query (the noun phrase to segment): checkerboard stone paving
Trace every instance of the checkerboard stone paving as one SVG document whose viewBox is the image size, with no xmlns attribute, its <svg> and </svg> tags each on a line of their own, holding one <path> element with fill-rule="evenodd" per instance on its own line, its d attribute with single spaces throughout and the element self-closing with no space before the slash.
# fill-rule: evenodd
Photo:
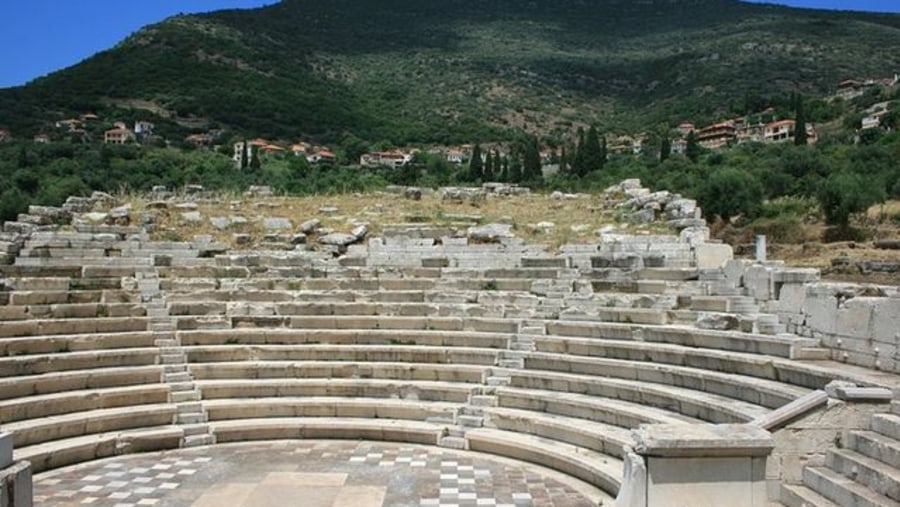
<svg viewBox="0 0 900 507">
<path fill-rule="evenodd" d="M 61 507 L 89 506 L 102 507 L 263 507 L 267 506 L 332 507 L 585 507 L 597 504 L 588 498 L 597 491 L 588 485 L 540 467 L 478 453 L 455 451 L 425 446 L 367 442 L 331 441 L 280 441 L 224 445 L 194 449 L 128 456 L 92 462 L 35 476 L 35 505 Z"/>
</svg>

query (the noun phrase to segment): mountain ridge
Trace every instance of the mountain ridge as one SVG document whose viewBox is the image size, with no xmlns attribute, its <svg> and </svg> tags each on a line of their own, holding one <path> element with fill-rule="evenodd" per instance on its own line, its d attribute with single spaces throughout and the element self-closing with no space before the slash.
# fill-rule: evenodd
<svg viewBox="0 0 900 507">
<path fill-rule="evenodd" d="M 21 87 L 0 90 L 0 123 L 21 131 L 35 130 L 55 115 L 96 109 L 111 101 L 146 101 L 184 117 L 199 117 L 240 132 L 286 138 L 305 136 L 334 142 L 348 135 L 393 144 L 497 139 L 523 129 L 554 137 L 578 124 L 596 124 L 607 131 L 634 131 L 687 118 L 704 120 L 740 111 L 746 102 L 759 102 L 796 92 L 820 95 L 845 77 L 893 75 L 900 66 L 900 15 L 816 11 L 725 0 L 646 0 L 642 2 L 573 0 L 550 2 L 518 0 L 446 0 L 442 2 L 335 0 L 324 4 L 311 0 L 287 0 L 262 8 L 173 17 L 140 30 L 117 45 L 82 62 Z"/>
</svg>

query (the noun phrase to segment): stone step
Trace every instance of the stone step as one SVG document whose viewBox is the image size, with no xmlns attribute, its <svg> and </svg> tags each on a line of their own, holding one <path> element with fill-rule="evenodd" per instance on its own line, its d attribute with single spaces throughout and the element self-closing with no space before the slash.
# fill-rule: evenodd
<svg viewBox="0 0 900 507">
<path fill-rule="evenodd" d="M 179 345 L 177 340 L 170 338 L 160 339 L 154 340 L 154 345 L 161 348 L 165 348 L 178 347 Z"/>
<path fill-rule="evenodd" d="M 454 437 L 459 437 L 461 438 L 465 436 L 466 430 L 465 428 L 457 426 L 448 426 L 447 429 L 447 436 Z"/>
<path fill-rule="evenodd" d="M 440 438 L 438 445 L 440 447 L 459 450 L 468 450 L 468 441 L 463 437 L 445 436 Z"/>
<path fill-rule="evenodd" d="M 815 347 L 797 347 L 793 352 L 792 359 L 799 360 L 807 360 L 811 361 L 824 360 L 832 360 L 832 349 Z"/>
<path fill-rule="evenodd" d="M 165 382 L 169 384 L 172 390 L 176 390 L 175 388 L 175 384 L 183 384 L 188 383 L 189 385 L 186 389 L 193 389 L 192 378 L 190 373 L 186 371 L 177 372 L 169 373 L 165 374 Z M 185 390 L 184 386 L 180 386 L 182 388 L 177 390 Z"/>
<path fill-rule="evenodd" d="M 199 435 L 209 435 L 209 424 L 190 424 L 182 426 L 182 428 L 185 437 Z"/>
<path fill-rule="evenodd" d="M 891 404 L 891 412 L 894 414 L 900 415 L 900 401 L 892 401 Z M 897 392 L 895 389 L 894 393 L 895 391 L 895 397 L 897 396 Z"/>
<path fill-rule="evenodd" d="M 180 425 L 191 424 L 199 424 L 208 422 L 205 414 L 197 412 L 199 413 L 189 413 L 183 414 L 179 413 L 176 417 L 176 423 Z"/>
<path fill-rule="evenodd" d="M 881 495 L 900 501 L 900 477 L 897 473 L 896 469 L 876 460 L 849 449 L 832 449 L 828 454 L 826 461 L 827 465 L 833 470 Z"/>
<path fill-rule="evenodd" d="M 526 352 L 533 351 L 534 347 L 533 342 L 523 343 L 518 342 L 511 344 L 510 349 L 516 351 L 522 351 Z"/>
<path fill-rule="evenodd" d="M 510 377 L 507 376 L 503 377 L 495 376 L 491 376 L 486 379 L 486 384 L 489 386 L 499 387 L 506 386 L 510 386 Z"/>
<path fill-rule="evenodd" d="M 207 434 L 201 434 L 197 435 L 185 436 L 183 440 L 183 447 L 188 448 L 206 446 L 215 444 L 215 440 L 213 435 Z"/>
<path fill-rule="evenodd" d="M 175 391 L 171 392 L 171 402 L 176 403 L 194 402 L 202 400 L 199 391 L 191 390 L 189 391 Z"/>
<path fill-rule="evenodd" d="M 524 359 L 500 359 L 498 362 L 498 366 L 502 368 L 508 368 L 519 369 L 524 368 Z"/>
<path fill-rule="evenodd" d="M 483 426 L 484 419 L 482 416 L 466 415 L 457 415 L 457 424 L 458 424 L 464 427 L 478 428 Z"/>
<path fill-rule="evenodd" d="M 160 360 L 161 364 L 181 364 L 185 363 L 185 355 L 182 353 L 175 354 L 160 354 Z"/>
<path fill-rule="evenodd" d="M 181 403 L 177 405 L 177 413 L 181 414 L 202 413 L 203 409 L 202 404 L 198 401 L 193 402 L 189 402 Z"/>
<path fill-rule="evenodd" d="M 485 407 L 490 407 L 497 406 L 498 401 L 496 395 L 473 395 L 470 400 L 470 404 L 474 406 Z"/>
<path fill-rule="evenodd" d="M 171 392 L 195 391 L 195 386 L 192 380 L 191 381 L 179 382 L 169 382 L 168 384 Z"/>
<path fill-rule="evenodd" d="M 887 414 L 874 414 L 871 421 L 871 429 L 877 433 L 896 440 L 900 441 L 900 415 L 885 413 Z"/>
<path fill-rule="evenodd" d="M 839 505 L 857 507 L 896 507 L 896 502 L 871 490 L 864 486 L 827 468 L 821 467 L 806 467 L 803 471 L 804 484 Z"/>
<path fill-rule="evenodd" d="M 185 373 L 188 371 L 188 367 L 186 363 L 182 363 L 180 364 L 170 364 L 164 365 L 164 373 L 168 375 L 176 374 L 181 373 Z"/>
<path fill-rule="evenodd" d="M 895 468 L 900 468 L 900 441 L 896 440 L 873 431 L 851 431 L 848 435 L 848 443 L 847 447 L 869 457 Z"/>
<path fill-rule="evenodd" d="M 783 485 L 781 491 L 781 496 L 780 500 L 783 505 L 787 507 L 841 507 L 818 493 L 803 485 Z"/>
<path fill-rule="evenodd" d="M 434 417 L 428 417 L 424 420 L 429 423 L 442 424 L 453 425 L 455 422 L 453 417 L 432 416 Z"/>
</svg>

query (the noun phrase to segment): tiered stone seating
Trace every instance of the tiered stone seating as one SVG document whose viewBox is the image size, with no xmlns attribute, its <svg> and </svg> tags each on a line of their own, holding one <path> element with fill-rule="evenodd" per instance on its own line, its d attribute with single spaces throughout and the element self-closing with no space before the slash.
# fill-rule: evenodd
<svg viewBox="0 0 900 507">
<path fill-rule="evenodd" d="M 0 297 L 0 419 L 15 436 L 17 457 L 34 460 L 37 471 L 127 451 L 261 439 L 332 438 L 394 440 L 477 450 L 540 463 L 582 479 L 614 495 L 619 487 L 626 448 L 632 444 L 631 430 L 642 424 L 748 423 L 838 379 L 874 386 L 892 386 L 895 375 L 823 360 L 819 340 L 789 334 L 763 316 L 755 298 L 741 293 L 726 275 L 698 267 L 696 245 L 679 237 L 613 238 L 597 245 L 563 247 L 559 257 L 517 241 L 471 247 L 459 238 L 411 242 L 395 238 L 352 247 L 339 262 L 307 254 L 252 253 L 212 256 L 208 242 L 166 243 L 80 232 L 64 240 L 47 235 L 26 244 L 13 266 L 0 268 L 6 289 Z M 868 467 L 874 480 L 860 484 L 894 500 L 889 468 L 898 466 L 890 438 L 896 438 L 894 415 L 873 418 L 872 431 L 855 433 L 850 450 L 832 451 L 828 468 L 808 470 L 807 490 L 795 489 L 805 501 L 835 475 Z M 725 316 L 737 319 L 727 330 L 704 329 L 700 321 Z"/>
<path fill-rule="evenodd" d="M 223 328 L 178 332 L 217 441 L 304 435 L 327 436 L 328 421 L 352 421 L 352 426 L 335 432 L 334 437 L 385 434 L 397 438 L 471 448 L 547 464 L 615 493 L 620 479 L 623 449 L 631 443 L 630 430 L 644 423 L 750 422 L 834 379 L 825 367 L 818 370 L 790 359 L 816 344 L 815 340 L 636 323 L 522 318 L 515 310 L 519 304 L 539 307 L 547 298 L 524 288 L 551 280 L 561 272 L 533 271 L 543 278 L 527 279 L 525 269 L 508 278 L 528 281 L 510 292 L 482 286 L 449 293 L 437 292 L 455 284 L 452 274 L 472 274 L 472 270 L 443 270 L 442 278 L 407 276 L 434 272 L 412 269 L 391 273 L 399 278 L 343 278 L 361 273 L 357 270 L 323 274 L 338 279 L 272 280 L 265 275 L 218 281 L 206 291 L 179 294 L 180 279 L 171 279 L 170 313 L 186 317 L 220 317 Z M 490 300 L 497 304 L 490 318 L 468 317 L 466 303 L 438 304 L 455 296 L 474 303 Z M 394 421 L 412 422 L 413 434 L 400 433 Z M 359 419 L 378 422 L 371 428 Z M 574 294 L 575 281 L 566 281 Z"/>
<path fill-rule="evenodd" d="M 156 336 L 148 330 L 149 319 L 135 280 L 141 260 L 104 257 L 105 250 L 115 242 L 109 237 L 74 233 L 57 238 L 37 232 L 25 245 L 13 265 L 0 267 L 5 289 L 0 307 L 0 419 L 6 431 L 12 432 L 17 459 L 28 459 L 35 472 L 132 450 L 178 447 L 182 431 L 173 426 L 175 407 L 169 402 L 170 388 L 162 382 L 163 368 L 160 364 Z M 117 261 L 113 267 L 99 261 L 108 259 Z M 105 248 L 89 248 L 90 243 L 101 243 Z"/>
</svg>

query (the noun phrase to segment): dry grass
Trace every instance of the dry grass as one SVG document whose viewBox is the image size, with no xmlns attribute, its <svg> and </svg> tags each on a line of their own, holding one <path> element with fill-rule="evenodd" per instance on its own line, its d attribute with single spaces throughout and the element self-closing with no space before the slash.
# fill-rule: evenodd
<svg viewBox="0 0 900 507">
<path fill-rule="evenodd" d="M 369 225 L 371 235 L 378 235 L 387 227 L 422 223 L 452 226 L 463 230 L 477 220 L 481 223 L 505 223 L 513 225 L 516 235 L 528 241 L 557 247 L 563 244 L 596 241 L 596 230 L 611 225 L 623 233 L 638 234 L 653 234 L 671 232 L 662 225 L 637 226 L 620 222 L 617 211 L 602 195 L 580 196 L 576 199 L 554 200 L 545 195 L 513 196 L 488 195 L 481 203 L 444 201 L 438 194 L 426 195 L 419 202 L 389 193 L 372 193 L 332 196 L 249 198 L 233 195 L 222 195 L 208 202 L 197 201 L 202 221 L 194 223 L 182 219 L 182 210 L 173 205 L 158 215 L 155 239 L 186 241 L 199 234 L 207 234 L 227 244 L 232 244 L 234 233 L 249 233 L 256 243 L 266 234 L 262 224 L 263 219 L 273 217 L 290 219 L 295 228 L 304 221 L 315 218 L 321 220 L 322 226 L 340 232 L 349 232 L 356 224 L 365 223 Z M 230 227 L 224 231 L 216 229 L 210 222 L 211 217 L 241 216 L 247 219 L 248 223 Z M 144 196 L 123 196 L 122 201 L 132 203 L 135 215 L 146 211 L 149 200 Z M 553 222 L 554 228 L 544 231 L 534 226 L 542 222 Z M 321 212 L 322 207 L 336 207 L 338 212 L 329 216 Z"/>
</svg>

